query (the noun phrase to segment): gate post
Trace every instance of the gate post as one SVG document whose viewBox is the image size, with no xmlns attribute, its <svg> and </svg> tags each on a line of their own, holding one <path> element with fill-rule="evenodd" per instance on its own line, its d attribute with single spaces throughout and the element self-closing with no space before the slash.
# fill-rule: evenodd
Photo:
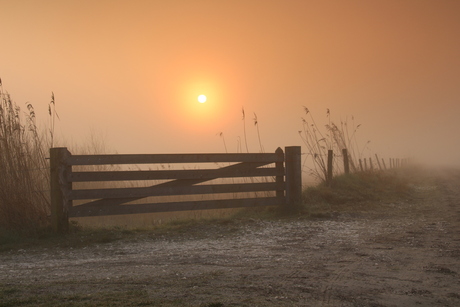
<svg viewBox="0 0 460 307">
<path fill-rule="evenodd" d="M 292 206 L 300 203 L 302 199 L 302 187 L 301 164 L 301 146 L 291 146 L 289 147 L 285 147 L 285 155 L 286 177 L 286 201 L 289 206 Z"/>
<path fill-rule="evenodd" d="M 51 200 L 51 222 L 53 230 L 60 233 L 67 232 L 69 228 L 68 215 L 68 210 L 71 205 L 71 200 L 67 200 L 67 194 L 71 191 L 72 187 L 71 182 L 68 182 L 66 176 L 71 170 L 71 166 L 66 164 L 66 158 L 72 154 L 64 147 L 59 148 L 50 148 L 50 178 Z"/>
<path fill-rule="evenodd" d="M 279 157 L 278 157 L 280 161 L 275 163 L 275 167 L 280 173 L 284 173 L 284 167 L 283 165 L 285 158 L 283 150 L 282 150 L 279 146 L 275 152 Z M 280 176 L 276 176 L 276 183 L 282 184 L 283 182 L 284 184 L 284 175 L 278 175 Z M 276 196 L 279 197 L 284 197 L 285 195 L 284 191 L 285 189 L 285 188 L 281 190 L 276 190 Z"/>
</svg>

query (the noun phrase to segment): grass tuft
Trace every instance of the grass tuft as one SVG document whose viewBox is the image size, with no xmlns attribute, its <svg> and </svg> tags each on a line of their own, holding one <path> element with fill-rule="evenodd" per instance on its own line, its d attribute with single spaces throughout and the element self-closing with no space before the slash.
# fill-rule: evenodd
<svg viewBox="0 0 460 307">
<path fill-rule="evenodd" d="M 357 141 L 356 134 L 361 125 L 355 125 L 353 116 L 349 124 L 347 119 L 339 124 L 334 123 L 331 119 L 331 112 L 327 108 L 326 115 L 328 123 L 323 128 L 317 124 L 312 114 L 308 108 L 304 106 L 305 117 L 302 117 L 302 130 L 298 131 L 306 150 L 307 157 L 311 158 L 312 167 L 307 167 L 304 162 L 304 167 L 308 169 L 308 174 L 315 178 L 323 182 L 327 182 L 327 164 L 328 150 L 333 150 L 334 157 L 333 162 L 333 174 L 337 175 L 343 172 L 343 166 L 340 159 L 336 157 L 342 157 L 343 149 L 347 150 L 350 171 L 354 172 L 358 171 L 357 162 L 370 141 L 365 144 L 364 148 L 360 149 Z"/>
<path fill-rule="evenodd" d="M 314 187 L 309 187 L 303 191 L 303 197 L 305 209 L 311 217 L 330 217 L 331 212 L 337 212 L 360 209 L 366 209 L 367 205 L 369 210 L 372 202 L 372 206 L 381 202 L 389 202 L 405 198 L 410 196 L 411 191 L 409 175 L 402 172 L 408 172 L 407 168 L 406 170 L 398 172 L 366 172 L 335 176 L 330 186 L 322 183 Z"/>
<path fill-rule="evenodd" d="M 3 89 L 0 85 L 0 191 L 0 230 L 19 231 L 32 233 L 50 224 L 48 218 L 50 212 L 49 189 L 49 164 L 46 158 L 47 154 L 45 138 L 38 131 L 35 122 L 35 112 L 33 106 L 28 102 L 27 107 L 28 113 L 22 113 L 20 108 Z"/>
</svg>

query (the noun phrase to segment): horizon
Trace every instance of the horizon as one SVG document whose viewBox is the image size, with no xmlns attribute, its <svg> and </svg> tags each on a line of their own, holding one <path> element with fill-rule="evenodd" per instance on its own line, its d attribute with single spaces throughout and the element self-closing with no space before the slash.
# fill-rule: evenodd
<svg viewBox="0 0 460 307">
<path fill-rule="evenodd" d="M 3 88 L 24 112 L 26 101 L 34 106 L 40 126 L 46 127 L 48 120 L 48 105 L 54 92 L 58 119 L 55 129 L 58 144 L 84 144 L 93 134 L 104 141 L 108 150 L 123 153 L 171 153 L 246 152 L 246 138 L 249 152 L 274 152 L 277 147 L 304 146 L 298 132 L 302 129 L 305 105 L 321 129 L 331 121 L 338 125 L 342 122 L 354 127 L 361 125 L 356 133 L 356 141 L 364 157 L 401 158 L 411 157 L 424 164 L 460 166 L 460 140 L 457 136 L 460 126 L 457 116 L 460 112 L 460 1 L 351 1 L 347 2 L 277 1 L 266 3 L 236 1 L 229 3 L 206 1 L 180 2 L 142 1 L 40 1 L 1 1 L 0 24 L 6 31 L 0 53 L 0 76 Z M 207 95 L 204 104 L 198 101 L 198 95 Z"/>
</svg>

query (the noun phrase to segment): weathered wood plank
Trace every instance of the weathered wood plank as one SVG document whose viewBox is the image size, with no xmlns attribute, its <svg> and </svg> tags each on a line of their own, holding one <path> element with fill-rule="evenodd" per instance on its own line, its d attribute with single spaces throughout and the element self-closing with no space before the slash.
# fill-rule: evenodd
<svg viewBox="0 0 460 307">
<path fill-rule="evenodd" d="M 264 198 L 227 199 L 221 200 L 194 201 L 161 203 L 137 204 L 112 206 L 113 205 L 91 206 L 74 206 L 70 211 L 68 216 L 72 217 L 99 216 L 112 215 L 137 214 L 144 213 L 162 212 L 183 211 L 217 209 L 263 206 L 270 206 L 285 205 L 285 197 L 266 197 Z"/>
<path fill-rule="evenodd" d="M 206 194 L 231 193 L 265 191 L 274 191 L 284 189 L 284 183 L 270 182 L 266 183 L 254 183 L 232 184 L 199 185 L 187 186 L 157 186 L 138 188 L 122 188 L 100 189 L 94 189 L 74 190 L 69 193 L 68 198 L 74 200 L 82 199 L 119 198 L 124 198 L 128 197 L 137 198 L 143 198 L 151 196 L 187 195 Z"/>
<path fill-rule="evenodd" d="M 220 178 L 218 177 L 214 178 L 198 179 L 179 179 L 159 184 L 154 186 L 160 187 L 183 186 L 188 186 L 205 182 L 213 179 Z M 220 168 L 221 171 L 226 170 L 242 170 L 247 168 L 248 164 L 255 168 L 261 166 L 268 164 L 264 162 L 252 162 L 250 163 L 244 162 L 242 163 L 235 164 Z M 96 200 L 92 202 L 95 204 L 103 202 L 106 203 L 109 201 L 112 205 L 117 205 L 128 202 L 141 199 L 144 197 L 136 198 L 132 197 L 130 198 L 125 196 L 122 198 L 116 199 L 112 199 L 104 200 L 106 199 Z M 282 164 L 280 169 L 284 171 Z"/>
<path fill-rule="evenodd" d="M 126 154 L 104 155 L 73 155 L 65 160 L 67 164 L 74 165 L 102 165 L 125 164 L 155 164 L 162 163 L 166 164 L 171 163 L 204 163 L 233 162 L 268 162 L 273 163 L 278 162 L 279 156 L 274 153 L 232 153 L 230 154 L 218 153 L 212 154 Z"/>
<path fill-rule="evenodd" d="M 101 181 L 118 181 L 141 180 L 155 180 L 190 179 L 204 179 L 211 180 L 215 178 L 257 177 L 272 176 L 284 176 L 284 169 L 268 168 L 257 168 L 252 166 L 253 163 L 247 163 L 249 164 L 247 169 L 214 169 L 192 170 L 164 170 L 142 171 L 111 171 L 89 172 L 73 172 L 68 176 L 68 180 L 72 182 Z"/>
</svg>

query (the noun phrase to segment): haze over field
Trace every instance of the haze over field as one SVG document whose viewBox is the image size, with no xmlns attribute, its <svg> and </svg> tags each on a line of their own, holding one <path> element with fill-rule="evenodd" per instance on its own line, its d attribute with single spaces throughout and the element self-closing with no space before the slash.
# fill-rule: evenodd
<svg viewBox="0 0 460 307">
<path fill-rule="evenodd" d="M 286 146 L 302 144 L 298 131 L 302 129 L 303 106 L 307 106 L 321 127 L 327 122 L 326 110 L 331 109 L 331 119 L 336 122 L 353 120 L 361 125 L 356 136 L 362 148 L 369 139 L 371 143 L 364 150 L 365 157 L 376 153 L 383 157 L 414 157 L 423 162 L 460 165 L 460 38 L 460 1 L 392 0 L 372 1 L 103 1 L 0 0 L 0 27 L 2 31 L 0 54 L 0 75 L 4 88 L 25 111 L 25 102 L 31 102 L 43 124 L 47 123 L 49 101 L 53 90 L 60 119 L 55 126 L 58 137 L 66 142 L 83 143 L 93 129 L 105 139 L 110 147 L 120 153 L 163 153 L 224 152 L 223 135 L 229 152 L 236 152 L 244 137 L 242 111 L 244 106 L 249 151 L 259 152 L 257 132 L 253 119 L 256 112 L 262 144 L 267 152 Z M 201 93 L 207 96 L 207 102 L 199 103 L 196 99 Z"/>
</svg>

